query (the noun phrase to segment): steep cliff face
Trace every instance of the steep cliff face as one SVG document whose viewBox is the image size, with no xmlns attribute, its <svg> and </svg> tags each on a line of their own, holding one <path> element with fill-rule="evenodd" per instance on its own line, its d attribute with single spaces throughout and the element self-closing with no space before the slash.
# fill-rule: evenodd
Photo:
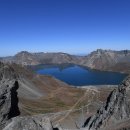
<svg viewBox="0 0 130 130">
<path fill-rule="evenodd" d="M 85 57 L 83 59 L 81 64 L 85 66 L 87 66 L 93 69 L 104 70 L 117 70 L 115 69 L 113 68 L 115 67 L 116 69 L 117 64 L 119 66 L 120 63 L 122 66 L 121 65 L 118 71 L 120 71 L 123 67 L 123 65 L 127 63 L 127 64 L 130 63 L 130 51 L 125 51 L 127 50 L 121 51 L 117 51 L 107 50 L 103 50 L 99 49 L 91 53 Z"/>
<path fill-rule="evenodd" d="M 112 51 L 98 50 L 93 52 L 87 56 L 86 57 L 85 59 L 84 57 L 83 63 L 84 65 L 94 69 L 105 69 L 105 68 L 110 66 L 116 63 L 117 62 L 117 58 L 115 53 Z"/>
<path fill-rule="evenodd" d="M 130 76 L 128 76 L 119 86 L 118 88 L 113 91 L 112 91 L 107 100 L 106 104 L 99 109 L 95 115 L 86 120 L 86 121 L 83 127 L 84 127 L 88 130 L 94 130 L 101 129 L 101 128 L 105 130 L 105 127 L 109 126 L 109 130 L 113 123 L 114 124 L 115 124 L 125 120 L 129 119 L 130 115 L 130 108 L 128 94 L 129 96 L 130 90 L 129 92 L 130 86 Z M 125 126 L 124 127 L 125 129 Z"/>
<path fill-rule="evenodd" d="M 3 127 L 7 120 L 15 116 L 18 116 L 20 113 L 18 107 L 18 103 L 17 92 L 18 86 L 17 77 L 14 72 L 13 69 L 8 66 L 1 63 L 0 64 L 0 130 Z"/>
</svg>

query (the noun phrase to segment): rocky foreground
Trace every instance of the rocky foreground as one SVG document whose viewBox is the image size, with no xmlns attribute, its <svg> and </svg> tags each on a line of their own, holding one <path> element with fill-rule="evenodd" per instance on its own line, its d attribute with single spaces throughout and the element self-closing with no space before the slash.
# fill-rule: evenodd
<svg viewBox="0 0 130 130">
<path fill-rule="evenodd" d="M 129 104 L 130 94 L 130 76 L 127 77 L 119 86 L 114 88 L 110 87 L 105 88 L 103 87 L 97 88 L 93 87 L 78 89 L 80 88 L 72 88 L 61 82 L 51 78 L 39 77 L 39 75 L 31 74 L 30 71 L 20 67 L 16 65 L 11 65 L 0 63 L 0 130 L 59 130 L 63 130 L 67 129 L 74 130 L 72 129 L 79 130 L 111 130 L 129 130 L 130 128 L 129 121 L 130 123 L 130 108 Z M 45 108 L 54 110 L 50 113 L 45 111 Z M 26 89 L 25 94 L 23 92 L 24 88 Z M 56 111 L 52 106 L 57 107 Z M 49 90 L 49 86 L 52 90 Z M 63 111 L 59 110 L 62 108 Z"/>
<path fill-rule="evenodd" d="M 108 97 L 106 103 L 99 109 L 95 115 L 91 117 L 87 120 L 86 121 L 83 127 L 84 127 L 89 130 L 94 130 L 101 129 L 101 128 L 105 130 L 106 128 L 113 129 L 117 129 L 110 127 L 114 124 L 117 124 L 123 122 L 121 121 L 125 121 L 129 120 L 130 116 L 130 106 L 129 102 L 130 86 L 130 76 L 128 76 L 118 87 L 118 88 L 113 90 Z M 123 130 L 130 129 L 130 125 L 128 126 L 120 126 L 123 128 L 119 128 Z"/>
</svg>

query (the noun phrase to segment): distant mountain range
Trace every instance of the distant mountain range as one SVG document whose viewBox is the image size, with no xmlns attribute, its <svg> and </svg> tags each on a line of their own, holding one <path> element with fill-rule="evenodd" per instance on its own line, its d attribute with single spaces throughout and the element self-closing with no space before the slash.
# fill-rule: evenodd
<svg viewBox="0 0 130 130">
<path fill-rule="evenodd" d="M 38 53 L 30 53 L 26 51 L 23 51 L 18 53 L 14 56 L 10 57 L 11 56 L 2 58 L 0 59 L 4 62 L 11 62 L 11 63 L 13 62 L 18 64 L 27 65 L 32 65 L 47 64 L 56 64 L 71 63 L 78 63 L 78 62 L 80 58 L 78 56 L 70 55 L 66 53 L 46 53 L 42 52 Z"/>
<path fill-rule="evenodd" d="M 48 64 L 59 64 L 68 63 L 80 65 L 91 68 L 92 69 L 102 70 L 111 71 L 116 71 L 128 73 L 130 72 L 130 50 L 124 50 L 118 51 L 108 50 L 96 49 L 98 50 L 94 51 L 89 54 L 85 56 L 80 56 L 72 55 L 65 53 L 60 53 L 62 52 L 56 53 L 46 53 L 42 52 L 38 53 L 30 53 L 26 51 L 24 51 L 20 52 L 13 56 L 5 57 L 1 57 L 0 60 L 3 62 L 15 63 L 23 65 L 31 65 Z"/>
</svg>

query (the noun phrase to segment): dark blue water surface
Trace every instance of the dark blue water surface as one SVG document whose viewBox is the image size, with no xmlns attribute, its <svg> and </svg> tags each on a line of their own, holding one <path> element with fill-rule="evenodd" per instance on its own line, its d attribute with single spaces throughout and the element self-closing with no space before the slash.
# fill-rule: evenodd
<svg viewBox="0 0 130 130">
<path fill-rule="evenodd" d="M 44 64 L 41 68 L 41 66 L 34 70 L 39 74 L 48 75 L 49 75 L 53 76 L 58 79 L 63 81 L 71 85 L 79 86 L 88 85 L 105 85 L 109 84 L 114 85 L 118 84 L 128 75 L 124 74 L 112 72 L 109 72 L 97 71 L 89 69 L 79 66 L 76 65 L 64 67 L 54 66 L 49 66 L 49 68 L 46 64 L 44 67 Z"/>
</svg>

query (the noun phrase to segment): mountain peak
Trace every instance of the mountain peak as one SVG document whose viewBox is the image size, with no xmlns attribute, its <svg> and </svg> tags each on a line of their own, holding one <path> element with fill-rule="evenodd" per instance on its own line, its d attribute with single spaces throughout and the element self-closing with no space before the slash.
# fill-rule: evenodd
<svg viewBox="0 0 130 130">
<path fill-rule="evenodd" d="M 20 52 L 19 52 L 15 55 L 25 55 L 28 54 L 26 55 L 30 54 L 32 54 L 27 51 L 22 51 Z"/>
</svg>

